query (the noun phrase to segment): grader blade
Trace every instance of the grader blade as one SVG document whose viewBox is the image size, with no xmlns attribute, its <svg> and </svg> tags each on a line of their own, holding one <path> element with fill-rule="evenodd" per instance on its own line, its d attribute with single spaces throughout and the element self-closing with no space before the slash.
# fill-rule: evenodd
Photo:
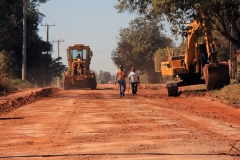
<svg viewBox="0 0 240 160">
<path fill-rule="evenodd" d="M 229 68 L 228 64 L 224 62 L 219 63 L 207 64 L 206 64 L 203 69 L 203 74 L 205 81 L 205 85 L 206 83 L 207 90 L 214 90 L 223 88 L 224 86 L 229 84 L 230 83 Z"/>
</svg>

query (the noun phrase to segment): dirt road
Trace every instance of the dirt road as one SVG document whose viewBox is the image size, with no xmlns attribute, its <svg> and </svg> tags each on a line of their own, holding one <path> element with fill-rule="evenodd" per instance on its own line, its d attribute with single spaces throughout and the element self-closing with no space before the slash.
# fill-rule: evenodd
<svg viewBox="0 0 240 160">
<path fill-rule="evenodd" d="M 104 160 L 108 159 L 155 160 L 172 160 L 184 159 L 182 160 L 200 159 L 235 160 L 240 159 L 240 138 L 240 110 L 203 97 L 187 97 L 183 95 L 178 97 L 168 97 L 165 88 L 155 89 L 151 89 L 147 87 L 144 89 L 140 89 L 137 96 L 132 96 L 128 91 L 123 99 L 118 97 L 117 85 L 98 85 L 97 90 L 75 90 L 59 91 L 51 96 L 23 106 L 8 113 L 0 115 L 0 159 L 35 159 L 54 160 L 97 159 Z"/>
</svg>

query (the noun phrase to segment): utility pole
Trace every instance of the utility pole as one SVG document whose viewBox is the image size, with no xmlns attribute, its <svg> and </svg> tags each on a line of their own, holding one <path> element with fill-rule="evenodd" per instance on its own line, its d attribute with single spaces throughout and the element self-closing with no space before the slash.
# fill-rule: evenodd
<svg viewBox="0 0 240 160">
<path fill-rule="evenodd" d="M 45 23 L 45 25 L 40 24 L 42 25 L 40 26 L 46 26 L 47 30 L 47 42 L 50 42 L 48 41 L 49 37 L 49 26 L 55 26 L 55 24 L 51 25 Z M 47 53 L 48 55 L 48 50 Z"/>
<path fill-rule="evenodd" d="M 59 57 L 59 44 L 60 42 L 64 42 L 64 38 L 63 40 L 59 40 L 55 41 L 53 39 L 53 42 L 58 42 L 58 59 Z"/>
<path fill-rule="evenodd" d="M 23 0 L 23 39 L 22 54 L 22 80 L 26 80 L 26 0 Z"/>
<path fill-rule="evenodd" d="M 59 44 L 60 42 L 64 42 L 64 40 L 60 40 L 54 41 L 53 39 L 53 42 L 57 42 L 58 44 L 58 59 L 59 57 Z M 57 77 L 57 86 L 60 87 L 60 79 L 61 78 Z M 58 65 L 59 63 L 59 58 L 58 60 Z"/>
</svg>

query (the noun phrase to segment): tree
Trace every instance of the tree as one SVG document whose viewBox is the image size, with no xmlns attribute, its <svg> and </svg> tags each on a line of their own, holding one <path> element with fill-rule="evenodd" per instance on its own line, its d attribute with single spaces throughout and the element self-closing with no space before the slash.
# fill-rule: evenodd
<svg viewBox="0 0 240 160">
<path fill-rule="evenodd" d="M 23 27 L 22 29 L 23 9 L 23 0 L 10 0 L 12 1 L 6 0 L 1 0 L 0 3 L 0 17 L 1 21 L 0 26 L 0 51 L 5 50 L 10 50 L 14 47 L 21 46 L 22 44 L 22 34 L 18 34 L 23 32 Z M 33 32 L 37 33 L 38 29 L 37 30 L 38 23 L 42 20 L 43 14 L 39 13 L 37 9 L 36 8 L 39 4 L 40 3 L 44 3 L 48 1 L 49 0 L 27 0 L 27 31 Z"/>
<path fill-rule="evenodd" d="M 155 66 L 154 64 L 155 68 L 155 72 L 161 72 L 161 62 L 165 61 L 166 59 L 166 57 L 167 49 L 158 49 L 154 54 L 154 62 Z"/>
<path fill-rule="evenodd" d="M 27 52 L 26 50 L 27 79 L 28 81 L 40 84 L 46 83 L 50 83 L 51 79 L 56 76 L 60 74 L 61 70 L 65 67 L 58 61 L 56 61 L 49 55 L 42 54 L 47 51 L 52 51 L 52 45 L 49 43 L 42 40 L 38 35 L 38 27 L 41 22 L 44 15 L 38 11 L 37 7 L 38 7 L 40 3 L 44 3 L 49 0 L 26 0 L 27 4 L 27 34 L 26 44 Z M 0 54 L 3 54 L 2 58 L 5 66 L 1 68 L 1 72 L 9 75 L 11 72 L 11 76 L 15 78 L 20 78 L 22 73 L 22 37 L 23 27 L 22 23 L 23 17 L 23 0 L 0 0 L 0 17 L 1 21 L 0 26 Z M 58 65 L 52 65 L 56 63 Z"/>
<path fill-rule="evenodd" d="M 157 21 L 145 19 L 144 17 L 138 17 L 130 22 L 128 28 L 121 29 L 120 32 L 117 45 L 117 48 L 113 50 L 111 55 L 114 63 L 118 66 L 121 64 L 126 70 L 126 72 L 130 71 L 131 67 L 133 66 L 137 69 L 142 71 L 143 73 L 147 73 L 150 75 L 150 79 L 153 80 L 155 76 L 154 63 L 153 61 L 154 53 L 158 48 L 163 48 L 167 46 L 173 46 L 174 44 L 172 40 L 160 32 L 162 28 L 158 25 Z"/>
<path fill-rule="evenodd" d="M 210 0 L 212 1 L 206 0 L 168 0 L 164 1 L 160 0 L 117 0 L 119 1 L 115 8 L 120 12 L 128 11 L 132 13 L 132 12 L 136 12 L 141 15 L 144 15 L 149 18 L 155 18 L 159 20 L 163 20 L 166 18 L 172 24 L 171 29 L 173 34 L 182 33 L 182 27 L 185 23 L 190 21 L 192 19 L 199 20 L 199 21 L 203 20 L 203 16 L 209 22 L 207 26 L 210 29 L 215 30 L 239 48 L 240 48 L 240 30 L 239 32 L 240 26 L 240 0 Z M 234 32 L 235 37 L 231 35 L 231 25 Z"/>
<path fill-rule="evenodd" d="M 105 71 L 101 70 L 100 69 L 99 74 L 97 78 L 97 81 L 104 84 L 108 83 L 108 81 L 112 81 L 112 77 L 110 73 L 110 72 Z"/>
<path fill-rule="evenodd" d="M 22 45 L 20 43 L 22 38 L 22 34 L 19 34 L 19 32 L 22 32 L 22 21 L 21 21 L 23 13 L 21 12 L 22 8 L 22 2 L 19 0 L 14 0 L 10 1 L 6 0 L 1 0 L 0 3 L 0 17 L 1 21 L 0 26 L 0 51 L 2 51 L 4 49 L 8 50 L 9 49 L 14 46 Z"/>
</svg>

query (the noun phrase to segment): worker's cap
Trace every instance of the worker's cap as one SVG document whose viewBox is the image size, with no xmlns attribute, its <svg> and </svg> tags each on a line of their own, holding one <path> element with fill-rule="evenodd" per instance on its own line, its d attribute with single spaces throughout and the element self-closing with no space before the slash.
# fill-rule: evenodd
<svg viewBox="0 0 240 160">
<path fill-rule="evenodd" d="M 131 70 L 134 71 L 135 69 L 135 67 L 132 67 Z"/>
<path fill-rule="evenodd" d="M 123 68 L 123 66 L 121 65 L 119 65 L 119 68 Z"/>
</svg>

